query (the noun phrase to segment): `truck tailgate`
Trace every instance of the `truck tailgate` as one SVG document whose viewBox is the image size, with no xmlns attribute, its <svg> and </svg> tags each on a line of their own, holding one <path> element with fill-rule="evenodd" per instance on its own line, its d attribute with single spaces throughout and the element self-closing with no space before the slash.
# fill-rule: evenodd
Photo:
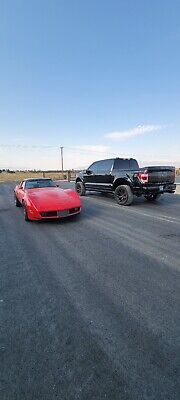
<svg viewBox="0 0 180 400">
<path fill-rule="evenodd" d="M 151 167 L 146 167 L 146 170 L 148 174 L 148 184 L 159 184 L 170 183 L 168 184 L 174 183 L 175 179 L 175 167 L 167 166 L 149 166 Z"/>
</svg>

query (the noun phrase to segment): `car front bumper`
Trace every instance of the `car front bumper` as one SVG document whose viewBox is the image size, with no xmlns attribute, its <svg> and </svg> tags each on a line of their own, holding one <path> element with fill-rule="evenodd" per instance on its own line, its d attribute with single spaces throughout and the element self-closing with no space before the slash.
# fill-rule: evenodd
<svg viewBox="0 0 180 400">
<path fill-rule="evenodd" d="M 66 218 L 75 215 L 79 214 L 81 212 L 81 208 L 79 205 L 78 207 L 70 208 L 72 209 L 49 211 L 39 211 L 31 209 L 28 210 L 28 216 L 30 220 L 42 220 L 59 219 Z"/>
</svg>

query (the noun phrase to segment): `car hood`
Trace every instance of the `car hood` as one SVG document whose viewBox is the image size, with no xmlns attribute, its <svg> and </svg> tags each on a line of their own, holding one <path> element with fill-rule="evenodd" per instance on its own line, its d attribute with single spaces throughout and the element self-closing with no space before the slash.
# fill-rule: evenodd
<svg viewBox="0 0 180 400">
<path fill-rule="evenodd" d="M 34 205 L 38 211 L 62 210 L 80 206 L 80 199 L 76 192 L 73 190 L 69 189 L 65 190 L 58 188 L 54 188 L 50 187 L 52 188 L 47 188 L 29 189 L 26 194 L 28 198 Z"/>
</svg>

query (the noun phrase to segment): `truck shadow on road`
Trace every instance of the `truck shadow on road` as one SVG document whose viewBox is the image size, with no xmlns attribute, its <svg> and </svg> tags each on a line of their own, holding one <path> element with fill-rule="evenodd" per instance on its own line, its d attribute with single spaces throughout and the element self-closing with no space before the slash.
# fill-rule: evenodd
<svg viewBox="0 0 180 400">
<path fill-rule="evenodd" d="M 123 206 L 119 205 L 119 207 L 127 207 L 125 208 L 131 207 L 129 208 L 145 205 L 143 206 L 154 207 L 159 207 L 166 204 L 167 205 L 180 205 L 180 195 L 176 194 L 172 195 L 173 194 L 163 194 L 158 200 L 150 202 L 145 199 L 144 196 L 138 197 L 134 196 L 133 203 L 129 206 Z M 101 204 L 101 200 L 103 200 L 103 202 L 107 202 L 107 204 L 115 205 L 118 206 L 118 205 L 115 200 L 113 194 L 109 193 L 95 192 L 87 192 L 86 197 L 93 200 L 94 197 L 94 199 L 99 201 L 99 204 Z"/>
</svg>

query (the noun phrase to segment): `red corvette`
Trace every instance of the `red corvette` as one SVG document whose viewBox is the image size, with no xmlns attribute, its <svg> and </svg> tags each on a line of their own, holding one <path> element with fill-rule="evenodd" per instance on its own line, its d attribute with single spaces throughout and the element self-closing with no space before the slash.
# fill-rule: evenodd
<svg viewBox="0 0 180 400">
<path fill-rule="evenodd" d="M 36 220 L 53 219 L 57 219 L 71 216 L 80 213 L 81 209 L 81 204 L 79 195 L 75 191 L 71 189 L 66 189 L 64 190 L 58 187 L 51 179 L 42 178 L 34 179 L 25 180 L 15 187 L 14 193 L 15 197 L 15 203 L 17 207 L 23 206 L 24 210 L 24 217 L 26 221 Z"/>
</svg>

